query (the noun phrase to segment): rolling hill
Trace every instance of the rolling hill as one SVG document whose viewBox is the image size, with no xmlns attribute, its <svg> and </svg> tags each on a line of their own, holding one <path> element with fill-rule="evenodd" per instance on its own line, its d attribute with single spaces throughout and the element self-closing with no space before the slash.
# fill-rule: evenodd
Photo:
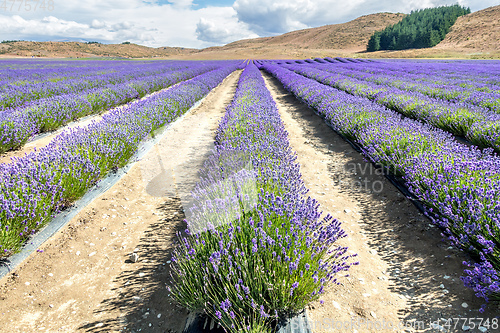
<svg viewBox="0 0 500 333">
<path fill-rule="evenodd" d="M 491 7 L 459 17 L 446 36 L 444 40 L 437 45 L 431 48 L 421 49 L 414 49 L 398 51 L 387 51 L 369 52 L 356 55 L 367 58 L 454 58 L 477 59 L 500 59 L 500 5 Z"/>
<path fill-rule="evenodd" d="M 112 57 L 135 58 L 147 58 L 177 56 L 199 50 L 176 47 L 168 47 L 152 48 L 135 44 L 107 44 L 76 42 L 38 42 L 20 41 L 14 42 L 0 43 L 0 53 L 5 56 L 38 57 L 71 57 L 75 58 L 90 57 Z"/>
<path fill-rule="evenodd" d="M 277 36 L 242 40 L 231 43 L 221 47 L 212 47 L 204 49 L 195 54 L 187 54 L 186 57 L 191 58 L 201 57 L 206 58 L 212 57 L 223 58 L 260 58 L 264 57 L 271 58 L 299 58 L 331 55 L 333 51 L 336 55 L 346 55 L 365 50 L 367 41 L 373 33 L 399 21 L 406 15 L 402 14 L 379 13 L 362 16 L 346 23 L 329 25 L 325 26 L 294 31 Z"/>
<path fill-rule="evenodd" d="M 290 47 L 310 49 L 332 49 L 358 51 L 364 50 L 369 37 L 376 31 L 384 28 L 389 25 L 399 22 L 405 16 L 404 14 L 382 13 L 363 16 L 343 24 L 336 24 L 294 31 L 273 37 L 251 39 L 234 42 L 224 46 L 218 49 L 227 50 L 242 48 L 249 49 L 263 47 Z"/>
<path fill-rule="evenodd" d="M 500 50 L 500 5 L 491 7 L 458 18 L 455 24 L 451 27 L 450 31 L 442 42 L 435 47 L 438 48 L 459 48 L 473 50 Z"/>
</svg>

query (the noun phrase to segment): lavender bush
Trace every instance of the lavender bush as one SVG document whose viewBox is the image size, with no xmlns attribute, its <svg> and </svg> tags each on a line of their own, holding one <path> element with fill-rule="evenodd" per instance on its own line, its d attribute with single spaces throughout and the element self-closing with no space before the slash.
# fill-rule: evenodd
<svg viewBox="0 0 500 333">
<path fill-rule="evenodd" d="M 202 179 L 193 192 L 194 202 L 190 216 L 194 216 L 194 220 L 187 220 L 189 236 L 180 238 L 181 245 L 175 252 L 173 268 L 175 280 L 169 288 L 175 300 L 192 311 L 203 311 L 216 320 L 229 332 L 271 332 L 279 319 L 304 308 L 306 304 L 320 297 L 328 283 L 337 283 L 338 273 L 347 271 L 352 264 L 348 262 L 351 255 L 346 254 L 347 248 L 337 245 L 336 240 L 346 236 L 339 222 L 329 216 L 322 218 L 317 202 L 306 195 L 307 191 L 301 178 L 299 166 L 291 149 L 276 106 L 256 66 L 250 63 L 242 73 L 234 99 L 221 122 L 216 137 L 216 149 L 204 166 Z M 251 200 L 248 195 L 249 182 L 253 179 L 256 195 L 255 202 Z M 208 217 L 211 210 L 218 216 L 230 216 L 219 224 L 220 219 Z M 234 183 L 235 191 L 228 190 L 227 180 Z M 199 230 L 200 222 L 205 224 L 205 229 Z M 214 188 L 218 189 L 219 195 L 214 195 Z"/>
</svg>

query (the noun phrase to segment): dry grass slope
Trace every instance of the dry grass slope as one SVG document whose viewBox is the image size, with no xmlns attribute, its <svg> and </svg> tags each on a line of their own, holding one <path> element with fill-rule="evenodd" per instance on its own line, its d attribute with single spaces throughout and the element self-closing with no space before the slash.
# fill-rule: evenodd
<svg viewBox="0 0 500 333">
<path fill-rule="evenodd" d="M 480 11 L 475 12 L 465 16 L 459 17 L 445 38 L 436 48 L 460 48 L 484 51 L 485 50 L 495 50 L 500 51 L 500 5 L 498 6 L 490 7 Z"/>
<path fill-rule="evenodd" d="M 381 30 L 387 26 L 399 22 L 405 15 L 403 14 L 381 13 L 358 17 L 357 19 L 341 24 L 328 25 L 316 28 L 312 28 L 289 32 L 278 36 L 244 41 L 240 41 L 226 45 L 221 49 L 228 49 L 246 47 L 271 46 L 281 46 L 311 49 L 333 49 L 356 50 L 360 51 L 365 49 L 369 38 L 376 30 Z"/>
<path fill-rule="evenodd" d="M 406 15 L 389 13 L 380 13 L 363 16 L 346 23 L 329 25 L 289 32 L 279 36 L 241 40 L 219 47 L 213 47 L 202 50 L 200 53 L 187 55 L 189 57 L 220 56 L 226 58 L 229 54 L 236 58 L 246 55 L 251 58 L 257 58 L 265 56 L 269 58 L 297 58 L 332 55 L 332 54 L 345 55 L 350 53 L 364 51 L 369 38 L 375 31 L 383 29 L 387 26 L 398 22 Z"/>
<path fill-rule="evenodd" d="M 21 41 L 23 42 L 5 43 L 0 44 L 0 53 L 5 56 L 36 57 L 71 57 L 75 58 L 90 57 L 112 57 L 141 58 L 167 57 L 195 51 L 194 49 L 190 49 L 171 47 L 152 48 L 135 44 L 90 44 L 79 42 L 33 42 Z"/>
</svg>

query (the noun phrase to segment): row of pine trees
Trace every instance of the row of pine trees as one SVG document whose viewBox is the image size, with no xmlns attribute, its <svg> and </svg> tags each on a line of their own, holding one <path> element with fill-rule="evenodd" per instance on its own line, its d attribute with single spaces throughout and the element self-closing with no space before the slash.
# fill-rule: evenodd
<svg viewBox="0 0 500 333">
<path fill-rule="evenodd" d="M 370 39 L 367 46 L 367 51 L 370 52 L 381 50 L 399 50 L 413 48 L 420 48 L 433 47 L 443 40 L 451 27 L 459 16 L 465 15 L 471 12 L 469 8 L 462 7 L 458 5 L 444 6 L 413 11 L 399 22 L 380 31 L 375 32 Z"/>
</svg>

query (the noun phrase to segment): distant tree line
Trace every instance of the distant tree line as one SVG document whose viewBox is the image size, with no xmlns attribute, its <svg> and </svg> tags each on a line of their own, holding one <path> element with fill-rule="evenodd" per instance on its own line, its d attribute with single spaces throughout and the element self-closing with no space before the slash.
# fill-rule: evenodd
<svg viewBox="0 0 500 333">
<path fill-rule="evenodd" d="M 399 50 L 413 48 L 420 48 L 433 47 L 443 40 L 451 27 L 459 16 L 465 15 L 471 13 L 470 8 L 461 7 L 459 4 L 450 6 L 444 6 L 413 11 L 399 22 L 373 34 L 370 39 L 367 46 L 367 51 L 370 52 L 381 50 Z"/>
</svg>

